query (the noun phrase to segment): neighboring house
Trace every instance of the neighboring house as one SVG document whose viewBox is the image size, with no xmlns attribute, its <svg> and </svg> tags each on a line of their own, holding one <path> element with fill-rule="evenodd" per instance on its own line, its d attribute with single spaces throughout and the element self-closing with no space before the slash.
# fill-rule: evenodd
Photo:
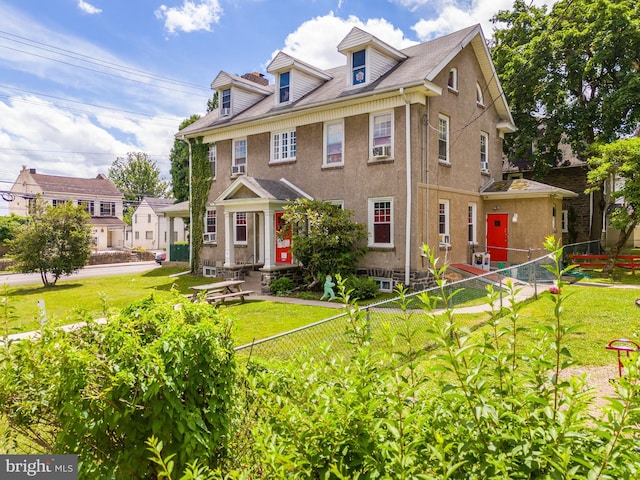
<svg viewBox="0 0 640 480">
<path fill-rule="evenodd" d="M 585 193 L 587 186 L 587 177 L 588 167 L 587 162 L 578 159 L 568 144 L 563 143 L 559 146 L 563 157 L 539 180 L 550 185 L 574 192 L 578 195 L 571 197 L 564 197 L 562 203 L 562 240 L 564 245 L 589 241 L 592 222 L 594 195 Z M 517 178 L 534 179 L 535 177 L 532 161 L 522 159 L 518 160 L 505 159 L 503 166 L 503 174 L 505 179 L 513 179 Z"/>
<path fill-rule="evenodd" d="M 15 199 L 8 204 L 8 212 L 23 216 L 28 216 L 35 197 L 39 194 L 50 204 L 54 206 L 70 201 L 78 205 L 83 205 L 91 217 L 93 241 L 93 247 L 99 250 L 115 249 L 124 247 L 125 232 L 125 224 L 123 220 L 123 195 L 109 178 L 102 174 L 98 174 L 96 178 L 80 178 L 49 175 L 37 173 L 35 169 L 29 169 L 24 166 L 11 189 L 11 194 Z"/>
<path fill-rule="evenodd" d="M 290 254 L 290 239 L 276 237 L 284 205 L 301 197 L 335 202 L 354 212 L 354 219 L 368 227 L 368 252 L 360 262 L 360 273 L 375 277 L 384 288 L 400 283 L 420 288 L 430 280 L 421 246 L 427 244 L 446 263 L 470 262 L 472 248 L 481 248 L 495 238 L 495 261 L 513 262 L 508 250 L 541 247 L 546 235 L 560 234 L 557 213 L 564 190 L 496 189 L 491 186 L 502 179 L 502 141 L 515 127 L 479 25 L 399 51 L 362 29 L 354 28 L 336 47 L 344 56 L 344 64 L 325 71 L 280 51 L 266 69 L 276 80 L 272 85 L 260 74 L 235 75 L 221 71 L 211 85 L 218 92 L 219 108 L 177 133 L 177 139 L 197 139 L 209 145 L 209 159 L 213 175 L 207 203 L 201 259 L 230 268 L 246 260 L 262 266 L 263 279 L 276 277 L 296 263 Z M 492 217 L 498 211 L 509 219 Z M 510 221 L 517 212 L 520 220 Z"/>
<path fill-rule="evenodd" d="M 183 242 L 187 240 L 187 236 L 183 219 L 179 217 L 175 217 L 170 218 L 166 216 L 164 210 L 174 204 L 174 199 L 144 197 L 132 215 L 131 236 L 132 234 L 131 245 L 135 248 L 142 248 L 148 250 L 163 250 L 168 248 L 168 246 L 178 242 Z"/>
</svg>

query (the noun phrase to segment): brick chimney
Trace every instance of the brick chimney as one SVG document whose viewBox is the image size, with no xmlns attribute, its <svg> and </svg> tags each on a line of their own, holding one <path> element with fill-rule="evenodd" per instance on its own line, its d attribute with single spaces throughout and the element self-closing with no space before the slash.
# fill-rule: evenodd
<svg viewBox="0 0 640 480">
<path fill-rule="evenodd" d="M 247 73 L 241 76 L 241 78 L 248 80 L 261 85 L 264 86 L 268 86 L 269 82 L 264 76 L 263 74 L 256 72 L 250 72 L 252 73 Z"/>
</svg>

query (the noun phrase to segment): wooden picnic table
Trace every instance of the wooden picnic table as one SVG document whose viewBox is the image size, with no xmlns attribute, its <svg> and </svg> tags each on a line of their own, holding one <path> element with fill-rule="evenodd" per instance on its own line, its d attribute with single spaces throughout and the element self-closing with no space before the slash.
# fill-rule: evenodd
<svg viewBox="0 0 640 480">
<path fill-rule="evenodd" d="M 227 280 L 229 281 L 224 281 L 190 287 L 194 292 L 191 297 L 192 301 L 196 301 L 197 297 L 200 292 L 206 292 L 205 297 L 209 303 L 216 304 L 224 301 L 228 299 L 239 299 L 244 303 L 244 297 L 254 292 L 251 291 L 246 291 L 242 290 L 242 286 L 245 282 L 242 280 Z"/>
</svg>

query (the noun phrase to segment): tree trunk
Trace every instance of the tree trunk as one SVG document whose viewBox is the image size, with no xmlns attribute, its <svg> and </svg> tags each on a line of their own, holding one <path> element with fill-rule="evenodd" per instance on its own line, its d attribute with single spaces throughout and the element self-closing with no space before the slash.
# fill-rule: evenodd
<svg viewBox="0 0 640 480">
<path fill-rule="evenodd" d="M 618 256 L 637 225 L 637 221 L 632 221 L 627 225 L 625 229 L 619 232 L 618 238 L 614 245 L 610 248 L 609 257 L 603 269 L 603 274 L 611 275 L 615 266 Z"/>
</svg>

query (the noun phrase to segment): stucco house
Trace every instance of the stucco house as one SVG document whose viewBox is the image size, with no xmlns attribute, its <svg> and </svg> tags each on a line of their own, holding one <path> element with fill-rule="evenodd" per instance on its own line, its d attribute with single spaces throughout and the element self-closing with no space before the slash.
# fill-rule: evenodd
<svg viewBox="0 0 640 480">
<path fill-rule="evenodd" d="M 187 240 L 187 233 L 185 229 L 185 223 L 181 217 L 170 217 L 165 214 L 165 209 L 174 205 L 174 199 L 144 197 L 132 215 L 131 236 L 131 246 L 141 248 L 148 250 L 162 250 L 166 249 L 171 245 L 177 242 L 183 242 Z"/>
<path fill-rule="evenodd" d="M 24 166 L 10 190 L 13 200 L 8 205 L 8 212 L 23 216 L 28 216 L 33 201 L 38 194 L 52 206 L 70 201 L 78 205 L 83 205 L 91 217 L 93 240 L 93 247 L 98 250 L 107 250 L 113 248 L 124 248 L 125 224 L 123 220 L 123 195 L 109 178 L 103 174 L 99 174 L 94 178 L 81 178 L 50 175 L 39 173 L 35 169 Z"/>
<path fill-rule="evenodd" d="M 400 283 L 418 288 L 428 283 L 427 262 L 422 255 L 422 245 L 427 244 L 449 263 L 469 263 L 473 248 L 486 248 L 489 239 L 500 238 L 496 258 L 507 252 L 505 261 L 510 263 L 509 250 L 541 246 L 546 235 L 561 233 L 557 219 L 562 196 L 572 194 L 562 189 L 507 188 L 502 182 L 502 141 L 515 127 L 479 24 L 442 37 L 399 50 L 356 27 L 336 46 L 344 56 L 343 64 L 326 71 L 280 51 L 265 69 L 276 80 L 271 85 L 264 74 L 254 73 L 241 76 L 221 71 L 210 85 L 218 92 L 219 108 L 175 134 L 184 141 L 209 144 L 209 160 L 213 174 L 207 204 L 200 258 L 230 267 L 247 260 L 261 266 L 263 278 L 277 276 L 295 264 L 288 239 L 277 238 L 283 206 L 299 197 L 333 201 L 354 212 L 354 219 L 368 227 L 368 252 L 360 263 L 360 272 L 376 278 L 384 286 Z"/>
</svg>

